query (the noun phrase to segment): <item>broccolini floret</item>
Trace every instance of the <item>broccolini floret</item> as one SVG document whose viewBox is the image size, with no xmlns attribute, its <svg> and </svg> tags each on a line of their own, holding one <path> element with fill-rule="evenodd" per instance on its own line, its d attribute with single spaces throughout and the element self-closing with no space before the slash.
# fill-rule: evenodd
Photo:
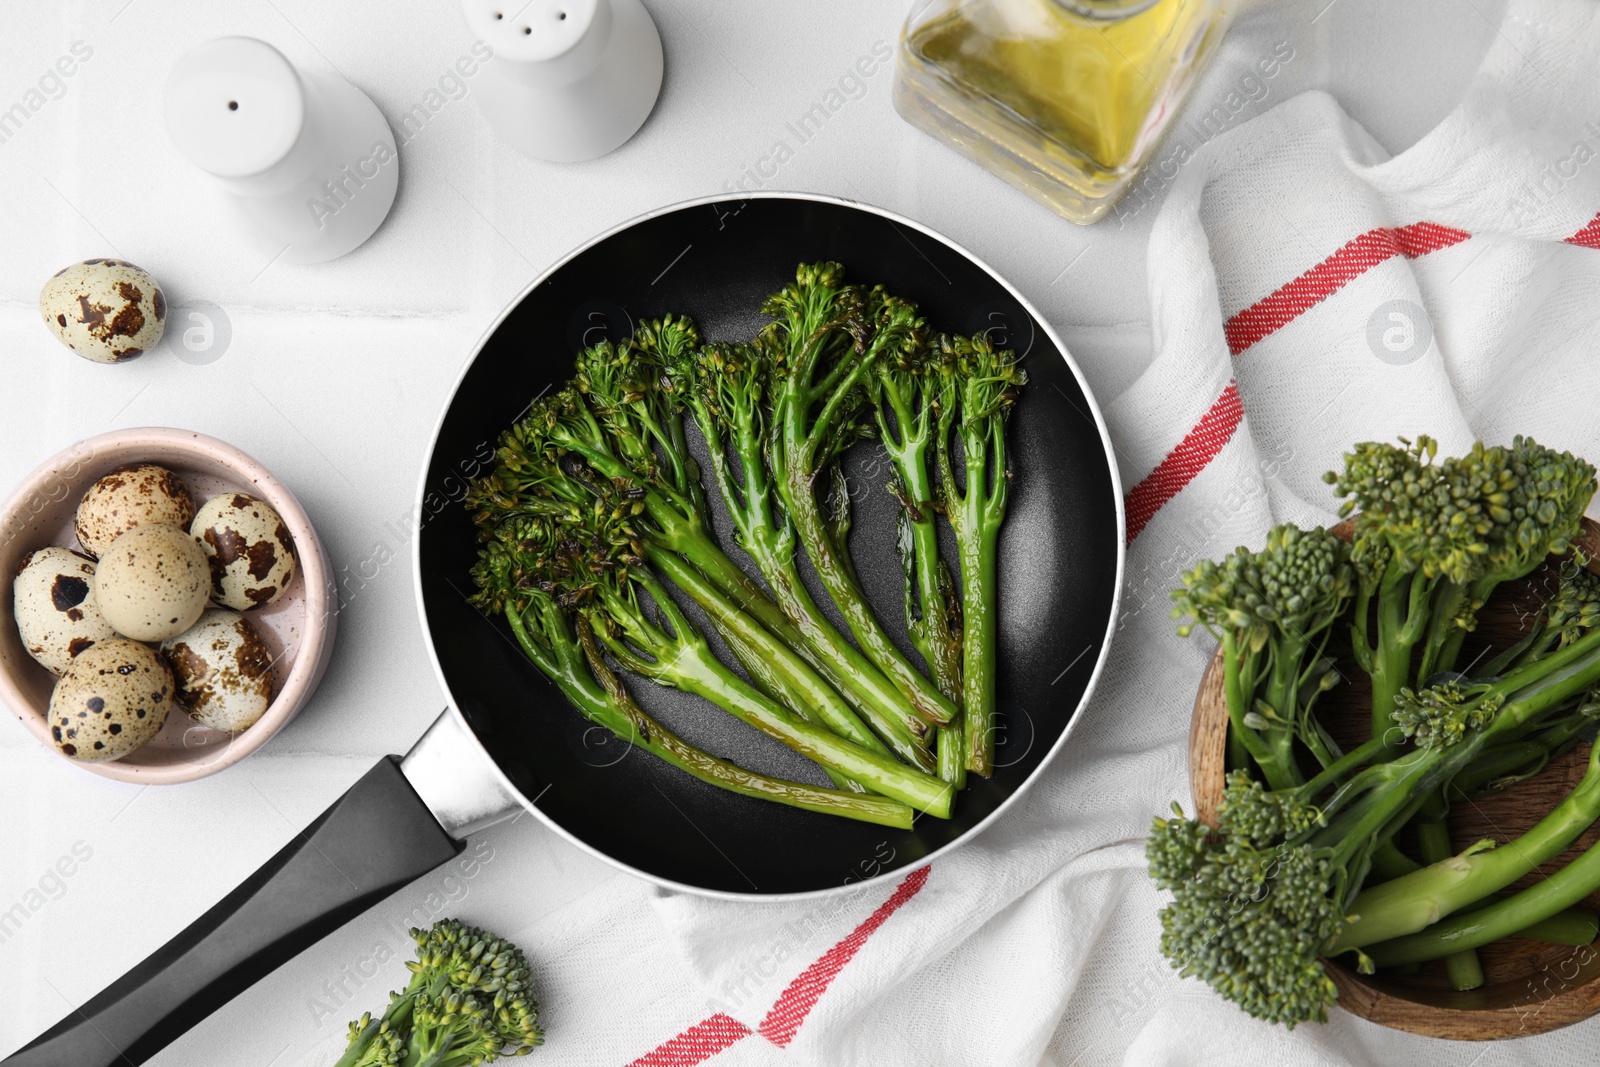
<svg viewBox="0 0 1600 1067">
<path fill-rule="evenodd" d="M 1566 552 L 1595 489 L 1595 467 L 1569 453 L 1559 453 L 1519 436 L 1510 447 L 1475 445 L 1466 456 L 1437 461 L 1437 442 L 1423 435 L 1413 444 L 1362 443 L 1346 456 L 1344 472 L 1324 476 L 1346 500 L 1341 513 L 1357 512 L 1353 559 L 1361 580 L 1354 620 L 1354 648 L 1359 663 L 1373 678 L 1373 736 L 1383 736 L 1402 687 L 1425 685 L 1436 672 L 1452 670 L 1464 634 L 1474 628 L 1481 605 L 1497 584 L 1527 575 L 1549 555 Z M 1376 629 L 1369 630 L 1368 607 L 1375 603 Z"/>
<path fill-rule="evenodd" d="M 350 1027 L 349 1047 L 334 1067 L 463 1067 L 491 1062 L 502 1057 L 525 1055 L 543 1041 L 528 963 L 520 949 L 492 933 L 446 918 L 427 930 L 413 929 L 410 934 L 417 944 L 416 959 L 406 963 L 413 976 L 405 989 L 391 994 L 390 1005 L 379 1019 L 366 1014 Z"/>
<path fill-rule="evenodd" d="M 1334 890 L 1336 865 L 1350 858 L 1309 844 L 1308 838 L 1321 822 L 1318 810 L 1292 794 L 1268 792 L 1241 770 L 1230 775 L 1216 830 L 1184 816 L 1175 804 L 1173 819 L 1156 819 L 1146 846 L 1150 874 L 1157 887 L 1174 893 L 1174 901 L 1161 911 L 1161 950 L 1181 976 L 1198 978 L 1253 1016 L 1292 1027 L 1304 1021 L 1325 1021 L 1327 1008 L 1338 995 L 1320 962 L 1323 945 L 1341 929 L 1342 911 Z"/>
<path fill-rule="evenodd" d="M 1202 561 L 1182 577 L 1182 586 L 1173 592 L 1174 617 L 1184 620 L 1177 631 L 1186 637 L 1197 624 L 1217 638 L 1224 653 L 1224 692 L 1230 719 L 1230 738 L 1236 743 L 1235 766 L 1246 757 L 1255 763 L 1272 789 L 1288 788 L 1301 783 L 1294 744 L 1298 737 L 1306 742 L 1325 766 L 1334 756 L 1329 743 L 1308 714 L 1313 698 L 1338 676 L 1322 654 L 1333 625 L 1347 608 L 1356 586 L 1347 545 L 1322 527 L 1306 531 L 1284 524 L 1269 531 L 1263 549 L 1254 552 L 1242 547 L 1219 562 Z"/>
</svg>

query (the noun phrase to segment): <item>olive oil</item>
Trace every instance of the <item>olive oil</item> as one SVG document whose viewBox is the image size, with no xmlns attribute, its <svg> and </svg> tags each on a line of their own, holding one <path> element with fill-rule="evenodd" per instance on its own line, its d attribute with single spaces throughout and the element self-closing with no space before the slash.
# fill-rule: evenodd
<svg viewBox="0 0 1600 1067">
<path fill-rule="evenodd" d="M 1137 172 L 1223 28 L 1225 0 L 934 0 L 919 6 L 908 21 L 898 62 L 895 103 L 902 116 L 1079 223 L 1102 217 Z"/>
</svg>

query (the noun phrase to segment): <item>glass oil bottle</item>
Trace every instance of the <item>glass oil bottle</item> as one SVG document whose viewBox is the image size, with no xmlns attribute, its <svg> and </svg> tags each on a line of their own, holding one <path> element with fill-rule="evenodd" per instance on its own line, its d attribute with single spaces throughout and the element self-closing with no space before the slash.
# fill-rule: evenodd
<svg viewBox="0 0 1600 1067">
<path fill-rule="evenodd" d="M 900 116 L 1030 194 L 1073 222 L 1090 223 L 1105 215 L 1137 173 L 1225 29 L 1231 0 L 920 0 L 907 20 L 898 58 L 894 100 Z"/>
</svg>

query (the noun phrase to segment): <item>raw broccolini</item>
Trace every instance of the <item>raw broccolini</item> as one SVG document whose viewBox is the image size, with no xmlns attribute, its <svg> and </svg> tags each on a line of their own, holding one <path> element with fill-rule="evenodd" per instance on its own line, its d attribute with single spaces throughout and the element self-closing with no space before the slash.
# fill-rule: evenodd
<svg viewBox="0 0 1600 1067">
<path fill-rule="evenodd" d="M 1596 485 L 1591 464 L 1521 437 L 1505 447 L 1478 445 L 1465 457 L 1437 460 L 1437 444 L 1424 436 L 1415 443 L 1357 445 L 1330 481 L 1358 512 L 1348 553 L 1327 531 L 1272 530 L 1263 549 L 1195 566 L 1174 594 L 1182 633 L 1203 625 L 1222 643 L 1231 766 L 1216 828 L 1183 816 L 1156 820 L 1147 848 L 1151 877 L 1175 898 L 1161 913 L 1163 952 L 1181 973 L 1202 978 L 1249 1013 L 1288 1026 L 1323 1019 L 1336 994 L 1321 959 L 1353 951 L 1361 970 L 1441 958 L 1460 987 L 1483 981 L 1472 950 L 1511 933 L 1585 942 L 1595 936 L 1595 916 L 1569 907 L 1600 886 L 1600 852 L 1587 853 L 1549 883 L 1505 897 L 1504 888 L 1559 852 L 1600 817 L 1597 762 L 1568 798 L 1519 840 L 1491 849 L 1481 842 L 1454 856 L 1443 823 L 1450 800 L 1524 780 L 1581 737 L 1592 737 L 1600 709 L 1600 581 L 1571 560 L 1528 636 L 1470 675 L 1452 673 L 1463 639 L 1492 591 L 1569 549 Z M 1341 753 L 1318 721 L 1310 700 L 1339 680 L 1326 653 L 1337 620 L 1349 613 L 1356 663 L 1373 677 L 1371 736 L 1363 745 Z M 1399 831 L 1415 823 L 1422 864 L 1397 849 Z"/>
<path fill-rule="evenodd" d="M 1594 467 L 1519 436 L 1509 448 L 1475 444 L 1467 455 L 1436 462 L 1437 443 L 1422 436 L 1411 449 L 1366 442 L 1347 457 L 1343 476 L 1328 475 L 1341 495 L 1349 495 L 1343 510 L 1358 509 L 1355 557 L 1364 561 L 1362 594 L 1376 598 L 1377 635 L 1373 646 L 1367 646 L 1365 602 L 1357 606 L 1357 656 L 1372 673 L 1374 730 L 1383 716 L 1393 713 L 1397 687 L 1422 686 L 1439 673 L 1452 670 L 1466 633 L 1475 628 L 1478 611 L 1497 584 L 1526 576 L 1549 555 L 1564 552 L 1579 527 L 1583 508 L 1594 491 Z M 1442 816 L 1417 823 L 1418 850 L 1424 862 L 1440 862 L 1452 853 Z M 1482 971 L 1473 955 L 1460 955 L 1446 961 L 1453 985 L 1461 989 L 1483 984 Z M 1442 797 L 1431 805 L 1442 813 Z"/>
<path fill-rule="evenodd" d="M 1320 957 L 1336 950 L 1354 898 L 1366 881 L 1375 849 L 1390 841 L 1434 789 L 1445 786 L 1497 738 L 1561 709 L 1565 702 L 1600 682 L 1600 630 L 1501 682 L 1491 719 L 1474 727 L 1434 731 L 1435 744 L 1383 761 L 1369 763 L 1372 753 L 1356 750 L 1297 788 L 1270 791 L 1240 770 L 1231 773 L 1216 829 L 1182 816 L 1156 821 L 1146 848 L 1153 880 L 1175 898 L 1161 913 L 1163 953 L 1182 974 L 1200 977 L 1252 1015 L 1287 1025 L 1323 1020 L 1337 993 L 1321 968 Z M 1384 908 L 1412 913 L 1414 902 L 1403 894 L 1382 901 Z M 1361 920 L 1381 929 L 1391 920 L 1370 903 Z M 1475 717 L 1482 703 L 1455 704 L 1461 718 Z M 1487 883 L 1482 896 L 1501 887 Z"/>
<path fill-rule="evenodd" d="M 1241 547 L 1220 562 L 1203 561 L 1181 577 L 1182 586 L 1173 592 L 1179 636 L 1187 636 L 1198 624 L 1218 639 L 1224 654 L 1224 689 L 1236 767 L 1253 760 L 1272 789 L 1286 789 L 1303 783 L 1294 743 L 1301 739 L 1325 767 L 1335 758 L 1332 744 L 1309 713 L 1314 697 L 1339 678 L 1331 663 L 1323 655 L 1334 624 L 1341 618 L 1356 588 L 1346 543 L 1321 527 L 1306 531 L 1284 524 L 1269 531 L 1264 548 L 1256 553 Z"/>
<path fill-rule="evenodd" d="M 1373 735 L 1384 735 L 1401 688 L 1423 684 L 1437 672 L 1451 669 L 1463 635 L 1475 627 L 1477 610 L 1497 584 L 1527 575 L 1548 556 L 1565 552 L 1580 526 L 1583 510 L 1596 489 L 1594 466 L 1519 436 L 1509 448 L 1476 444 L 1467 456 L 1437 461 L 1437 441 L 1420 435 L 1415 444 L 1361 443 L 1345 457 L 1345 470 L 1324 477 L 1345 500 L 1340 513 L 1357 512 L 1352 558 L 1361 581 L 1354 616 L 1354 648 L 1358 664 L 1373 677 Z M 1369 604 L 1377 621 L 1369 628 Z M 1416 671 L 1412 667 L 1413 649 L 1418 651 Z"/>
<path fill-rule="evenodd" d="M 471 1067 L 505 1057 L 526 1055 L 543 1041 L 527 960 L 516 946 L 488 932 L 445 918 L 428 930 L 414 929 L 410 932 L 417 944 L 416 959 L 406 963 L 413 976 L 405 989 L 391 994 L 389 1006 L 378 1019 L 366 1014 L 350 1025 L 349 1046 L 334 1067 Z"/>
</svg>

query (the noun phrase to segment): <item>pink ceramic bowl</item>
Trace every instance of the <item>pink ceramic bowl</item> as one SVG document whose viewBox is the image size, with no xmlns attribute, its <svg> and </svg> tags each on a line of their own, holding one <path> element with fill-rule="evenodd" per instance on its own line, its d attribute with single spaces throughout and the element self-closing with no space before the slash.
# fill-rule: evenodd
<svg viewBox="0 0 1600 1067">
<path fill-rule="evenodd" d="M 72 528 L 75 511 L 83 492 L 105 472 L 124 464 L 147 461 L 171 468 L 189 486 L 197 506 L 220 492 L 242 491 L 266 500 L 280 515 L 294 540 L 299 566 L 286 594 L 274 604 L 247 614 L 274 656 L 274 700 L 261 720 L 235 735 L 201 726 L 175 707 L 158 735 L 142 747 L 115 761 L 86 763 L 59 757 L 77 768 L 118 780 L 148 784 L 169 784 L 195 780 L 227 767 L 259 748 L 299 712 L 318 684 L 330 658 L 336 626 L 330 569 L 323 548 L 305 512 L 292 493 L 250 456 L 221 441 L 193 432 L 167 428 L 135 428 L 98 435 L 57 454 L 26 477 L 0 509 L 0 699 L 41 743 L 55 751 L 48 736 L 46 713 L 55 678 L 25 652 L 14 621 L 12 582 L 22 560 L 33 550 L 55 544 L 80 550 Z"/>
</svg>

